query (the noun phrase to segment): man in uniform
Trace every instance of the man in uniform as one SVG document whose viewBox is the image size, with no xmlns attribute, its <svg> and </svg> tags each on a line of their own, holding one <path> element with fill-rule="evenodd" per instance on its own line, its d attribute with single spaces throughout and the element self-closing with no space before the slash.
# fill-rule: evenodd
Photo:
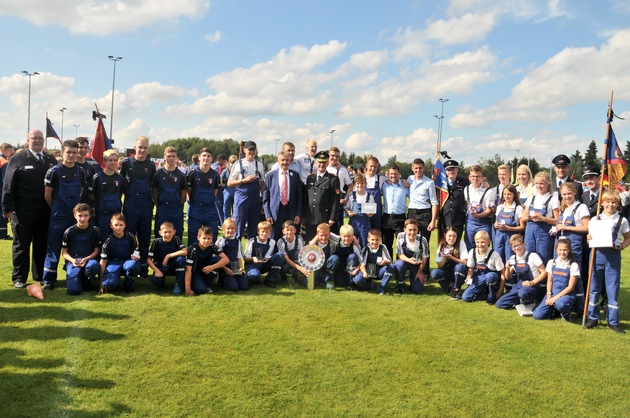
<svg viewBox="0 0 630 418">
<path fill-rule="evenodd" d="M 465 228 L 466 217 L 466 212 L 467 206 L 464 194 L 464 189 L 470 183 L 467 178 L 458 175 L 459 166 L 458 162 L 452 159 L 447 159 L 444 164 L 447 177 L 448 191 L 448 197 L 439 213 L 439 225 L 440 239 L 447 227 L 452 227 L 457 233 L 460 239 Z"/>
<path fill-rule="evenodd" d="M 47 170 L 58 163 L 54 157 L 43 150 L 45 140 L 43 133 L 39 130 L 31 130 L 28 135 L 28 148 L 19 152 L 13 156 L 7 165 L 4 179 L 2 205 L 3 216 L 11 221 L 12 229 L 14 234 L 12 252 L 13 267 L 12 278 L 15 288 L 25 288 L 31 266 L 30 253 L 31 242 L 33 243 L 32 270 L 32 276 L 34 281 L 41 281 L 43 277 L 43 271 L 50 216 L 50 209 L 44 198 L 44 180 Z"/>
<path fill-rule="evenodd" d="M 329 154 L 325 151 L 320 151 L 314 156 L 315 160 L 316 172 L 311 174 L 307 177 L 305 203 L 303 213 L 303 222 L 306 231 L 305 236 L 305 243 L 315 236 L 317 227 L 321 223 L 327 223 L 331 226 L 335 224 L 337 220 L 337 213 L 339 209 L 340 191 L 339 179 L 334 175 L 327 172 L 327 167 L 329 159 Z"/>
<path fill-rule="evenodd" d="M 563 201 L 560 191 L 561 186 L 566 182 L 573 183 L 577 191 L 576 196 L 576 200 L 582 201 L 583 189 L 582 184 L 568 177 L 569 171 L 569 166 L 571 162 L 569 157 L 563 154 L 560 154 L 553 158 L 552 163 L 554 166 L 554 170 L 556 174 L 556 178 L 552 182 L 552 194 L 556 193 L 559 202 Z"/>
<path fill-rule="evenodd" d="M 140 254 L 141 270 L 141 276 L 146 277 L 148 273 L 147 255 L 151 239 L 151 228 L 153 213 L 153 201 L 151 197 L 151 183 L 156 171 L 155 165 L 148 155 L 149 143 L 149 138 L 145 136 L 139 136 L 134 144 L 135 155 L 122 160 L 120 173 L 126 181 L 125 197 L 123 211 L 126 221 L 126 231 L 137 237 Z"/>
</svg>

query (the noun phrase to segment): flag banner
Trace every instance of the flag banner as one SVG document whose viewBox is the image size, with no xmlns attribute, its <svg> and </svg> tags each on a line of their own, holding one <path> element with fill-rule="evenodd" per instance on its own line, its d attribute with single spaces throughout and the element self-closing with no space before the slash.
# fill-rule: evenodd
<svg viewBox="0 0 630 418">
<path fill-rule="evenodd" d="M 434 181 L 436 189 L 438 199 L 440 203 L 440 207 L 441 209 L 448 198 L 448 181 L 445 169 L 442 160 L 441 156 L 438 152 L 436 155 L 436 161 L 434 165 Z"/>
<path fill-rule="evenodd" d="M 56 138 L 59 142 L 61 145 L 61 141 L 59 136 L 54 129 L 53 125 L 51 121 L 47 116 L 46 119 L 46 138 Z"/>
<path fill-rule="evenodd" d="M 97 161 L 102 168 L 105 168 L 103 154 L 106 150 L 112 148 L 111 142 L 107 136 L 103 122 L 102 118 L 98 118 L 97 126 L 92 145 L 91 153 L 91 157 L 96 161 Z"/>
<path fill-rule="evenodd" d="M 609 120 L 608 136 L 605 140 L 606 155 L 603 164 L 605 165 L 604 169 L 603 178 L 604 185 L 609 185 L 609 189 L 613 189 L 623 178 L 627 170 L 627 163 L 624 158 Z"/>
</svg>

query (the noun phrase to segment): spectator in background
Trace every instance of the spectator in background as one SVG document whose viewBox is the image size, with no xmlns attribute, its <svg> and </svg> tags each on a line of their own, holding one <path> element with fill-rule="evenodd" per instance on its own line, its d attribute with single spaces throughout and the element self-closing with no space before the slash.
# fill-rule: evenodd
<svg viewBox="0 0 630 418">
<path fill-rule="evenodd" d="M 0 144 L 0 205 L 2 204 L 1 191 L 4 180 L 7 164 L 11 158 L 15 153 L 13 145 L 6 143 Z M 8 219 L 4 217 L 0 217 L 0 240 L 9 240 L 13 238 L 8 235 Z"/>
</svg>

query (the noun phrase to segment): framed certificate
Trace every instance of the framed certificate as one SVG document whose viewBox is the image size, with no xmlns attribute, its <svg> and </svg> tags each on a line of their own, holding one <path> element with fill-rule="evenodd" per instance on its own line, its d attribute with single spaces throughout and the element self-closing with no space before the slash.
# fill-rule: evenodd
<svg viewBox="0 0 630 418">
<path fill-rule="evenodd" d="M 363 203 L 361 212 L 364 214 L 375 214 L 377 211 L 377 204 L 375 203 Z"/>
</svg>

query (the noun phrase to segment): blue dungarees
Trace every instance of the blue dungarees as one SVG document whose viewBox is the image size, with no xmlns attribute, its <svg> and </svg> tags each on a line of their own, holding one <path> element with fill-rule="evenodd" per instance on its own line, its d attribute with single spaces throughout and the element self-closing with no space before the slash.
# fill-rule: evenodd
<svg viewBox="0 0 630 418">
<path fill-rule="evenodd" d="M 370 222 L 371 228 L 381 228 L 381 220 L 383 211 L 382 194 L 380 180 L 380 175 L 377 174 L 375 177 L 375 187 L 372 188 L 368 187 L 365 188 L 365 191 L 373 196 L 374 200 L 377 205 L 377 210 L 375 214 L 370 218 Z"/>
<path fill-rule="evenodd" d="M 226 267 L 230 268 L 234 274 L 233 276 L 229 276 L 222 270 L 224 269 L 219 270 L 219 277 L 221 285 L 228 291 L 247 290 L 249 289 L 249 284 L 243 273 L 239 274 L 235 274 L 240 270 L 241 263 L 238 259 L 242 257 L 240 240 L 236 238 L 230 239 L 224 236 L 217 241 L 217 245 L 228 258 L 230 262 Z"/>
<path fill-rule="evenodd" d="M 348 203 L 348 209 L 353 212 L 355 212 L 355 216 L 349 217 L 349 224 L 353 227 L 355 235 L 359 241 L 361 248 L 365 248 L 367 245 L 367 235 L 371 227 L 371 218 L 361 212 L 362 208 L 362 204 L 357 202 L 356 197 L 357 195 L 355 191 L 352 191 L 351 196 L 352 196 Z M 374 198 L 372 194 L 366 192 L 367 196 L 366 197 L 365 203 L 375 203 Z M 375 213 L 372 218 L 377 216 Z"/>
<path fill-rule="evenodd" d="M 477 252 L 475 248 L 473 251 L 473 259 L 475 266 L 473 269 L 472 284 L 467 287 L 462 296 L 462 300 L 466 302 L 472 302 L 485 297 L 489 303 L 493 303 L 495 299 L 495 294 L 498 289 L 498 284 L 500 279 L 499 272 L 492 270 L 490 270 L 487 263 L 490 259 L 494 250 L 488 250 L 484 262 L 479 262 L 477 259 Z"/>
<path fill-rule="evenodd" d="M 206 173 L 202 172 L 199 168 L 195 168 L 195 170 L 190 174 L 188 179 L 190 190 L 190 196 L 188 218 L 188 246 L 192 245 L 197 242 L 198 229 L 203 225 L 210 226 L 213 230 L 214 236 L 218 235 L 218 216 L 215 203 L 215 191 L 217 186 L 216 182 L 219 181 L 218 175 L 215 171 L 211 169 Z"/>
<path fill-rule="evenodd" d="M 81 200 L 81 190 L 84 183 L 83 178 L 84 174 L 78 165 L 63 170 L 63 164 L 59 164 L 50 170 L 55 170 L 58 178 L 58 188 L 56 196 L 53 196 L 48 234 L 46 254 L 44 265 L 44 269 L 43 280 L 44 284 L 54 285 L 57 280 L 57 271 L 64 231 L 75 223 L 73 215 L 73 209 Z"/>
<path fill-rule="evenodd" d="M 558 311 L 564 318 L 568 320 L 576 300 L 576 294 L 575 289 L 572 292 L 559 298 L 553 306 L 546 305 L 545 301 L 551 296 L 547 295 L 534 311 L 533 314 L 533 318 L 538 320 L 543 319 L 548 319 L 552 317 L 555 311 Z M 567 268 L 560 268 L 556 266 L 555 260 L 554 260 L 551 273 L 553 278 L 552 290 L 552 297 L 562 292 L 569 285 L 570 277 L 570 266 Z M 577 282 L 582 282 L 578 278 Z"/>
<path fill-rule="evenodd" d="M 495 230 L 494 234 L 493 247 L 501 257 L 504 262 L 512 256 L 513 252 L 509 243 L 509 239 L 515 232 Z M 513 209 L 514 210 L 510 211 L 503 209 L 496 215 L 496 223 L 503 224 L 509 227 L 514 227 L 519 226 L 516 217 L 516 211 L 517 207 L 515 203 Z"/>
<path fill-rule="evenodd" d="M 524 239 L 526 248 L 528 252 L 536 252 L 541 258 L 544 264 L 553 257 L 553 237 L 548 234 L 552 226 L 544 221 L 538 222 L 528 220 L 526 224 L 525 235 Z M 541 216 L 547 217 L 549 206 L 552 196 L 549 196 L 541 209 L 534 208 L 534 202 L 537 196 L 533 196 L 529 208 L 529 213 L 533 212 L 541 214 Z"/>
<path fill-rule="evenodd" d="M 63 247 L 67 249 L 69 255 L 75 259 L 89 256 L 99 244 L 99 238 L 100 234 L 94 226 L 89 226 L 85 229 L 80 229 L 76 225 L 69 228 L 64 235 Z M 90 259 L 83 268 L 75 267 L 70 261 L 66 265 L 66 281 L 67 293 L 71 295 L 78 295 L 84 290 L 92 288 L 91 281 L 98 276 L 100 269 L 99 262 L 95 259 Z"/>
<path fill-rule="evenodd" d="M 242 184 L 235 188 L 234 199 L 234 217 L 237 224 L 237 238 L 242 238 L 247 223 L 247 238 L 253 238 L 257 236 L 257 226 L 261 219 L 261 193 L 260 180 L 262 180 L 262 175 L 258 168 L 259 163 L 257 159 L 249 164 L 255 164 L 258 181 L 254 181 Z M 237 169 L 241 170 L 241 175 L 244 179 L 246 172 L 242 160 L 239 160 L 233 169 Z"/>
</svg>

